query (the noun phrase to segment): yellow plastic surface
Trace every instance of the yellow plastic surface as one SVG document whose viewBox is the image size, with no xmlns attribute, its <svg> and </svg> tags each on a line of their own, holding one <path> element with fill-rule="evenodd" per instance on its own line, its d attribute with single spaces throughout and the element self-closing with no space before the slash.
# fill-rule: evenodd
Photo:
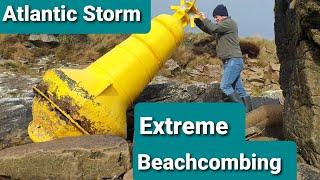
<svg viewBox="0 0 320 180">
<path fill-rule="evenodd" d="M 88 67 L 80 70 L 70 69 L 54 69 L 46 72 L 41 83 L 35 88 L 36 96 L 33 102 L 33 120 L 30 124 L 28 130 L 31 139 L 35 142 L 49 141 L 58 138 L 88 134 L 107 134 L 120 136 L 126 138 L 127 133 L 126 110 L 133 102 L 157 73 L 161 67 L 182 42 L 184 35 L 184 27 L 192 21 L 188 13 L 194 10 L 194 1 L 180 5 L 188 8 L 175 8 L 177 12 L 173 15 L 161 15 L 152 19 L 150 32 L 146 34 L 134 34 Z"/>
</svg>

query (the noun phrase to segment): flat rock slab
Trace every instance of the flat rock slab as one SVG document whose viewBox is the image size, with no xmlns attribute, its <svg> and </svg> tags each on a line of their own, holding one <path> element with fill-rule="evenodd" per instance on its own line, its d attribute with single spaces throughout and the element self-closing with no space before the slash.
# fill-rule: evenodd
<svg viewBox="0 0 320 180">
<path fill-rule="evenodd" d="M 37 143 L 24 145 L 6 149 L 0 151 L 0 176 L 10 177 L 13 179 L 108 179 L 117 178 L 127 172 L 131 167 L 131 160 L 129 146 L 125 140 L 119 137 L 98 135 L 96 136 L 86 136 L 71 138 L 66 138 L 43 143 Z"/>
</svg>

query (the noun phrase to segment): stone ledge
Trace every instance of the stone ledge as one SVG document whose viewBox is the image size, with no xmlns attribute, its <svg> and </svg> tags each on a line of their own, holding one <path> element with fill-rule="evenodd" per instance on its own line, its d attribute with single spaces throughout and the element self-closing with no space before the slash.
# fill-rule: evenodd
<svg viewBox="0 0 320 180">
<path fill-rule="evenodd" d="M 98 135 L 93 136 L 86 136 L 71 138 L 66 138 L 43 143 L 37 143 L 24 145 L 6 149 L 0 151 L 0 176 L 8 176 L 14 179 L 89 179 L 116 178 L 123 175 L 128 170 L 131 168 L 131 157 L 128 143 L 124 139 L 117 137 Z"/>
</svg>

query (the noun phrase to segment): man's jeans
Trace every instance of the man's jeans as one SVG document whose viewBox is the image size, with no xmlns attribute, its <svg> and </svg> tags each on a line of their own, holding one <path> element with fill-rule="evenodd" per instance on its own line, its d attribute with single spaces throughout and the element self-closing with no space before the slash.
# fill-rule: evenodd
<svg viewBox="0 0 320 180">
<path fill-rule="evenodd" d="M 230 95 L 236 92 L 241 96 L 239 97 L 247 97 L 248 95 L 243 85 L 241 77 L 241 73 L 244 67 L 243 59 L 241 58 L 232 58 L 225 62 L 224 65 L 224 73 L 221 82 L 220 87 L 223 92 L 227 95 Z"/>
</svg>

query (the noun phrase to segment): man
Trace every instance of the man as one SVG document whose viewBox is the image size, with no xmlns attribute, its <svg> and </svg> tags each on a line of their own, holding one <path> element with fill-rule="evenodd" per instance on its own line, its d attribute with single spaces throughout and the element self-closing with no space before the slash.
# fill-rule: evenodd
<svg viewBox="0 0 320 180">
<path fill-rule="evenodd" d="M 201 18 L 195 20 L 196 25 L 203 31 L 211 35 L 216 36 L 217 44 L 216 49 L 218 57 L 223 61 L 224 65 L 224 73 L 222 78 L 220 87 L 223 92 L 227 95 L 232 102 L 243 103 L 246 107 L 246 112 L 250 112 L 252 109 L 251 98 L 247 93 L 243 85 L 241 77 L 241 73 L 244 67 L 243 56 L 241 50 L 239 41 L 237 23 L 229 17 L 227 9 L 224 5 L 221 4 L 216 7 L 213 12 L 213 16 L 216 22 L 217 23 L 213 23 L 208 19 L 204 17 L 203 13 L 199 12 L 198 14 Z"/>
</svg>

